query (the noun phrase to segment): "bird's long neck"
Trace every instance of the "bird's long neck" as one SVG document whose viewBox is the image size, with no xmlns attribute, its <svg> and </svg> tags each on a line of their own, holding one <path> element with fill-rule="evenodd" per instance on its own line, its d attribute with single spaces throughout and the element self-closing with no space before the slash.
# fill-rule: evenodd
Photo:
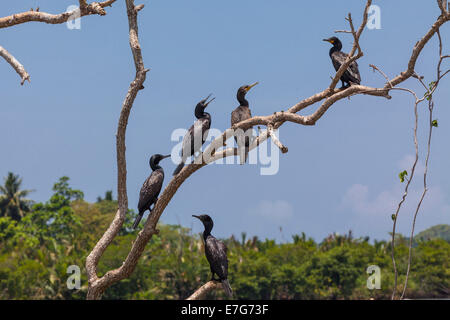
<svg viewBox="0 0 450 320">
<path fill-rule="evenodd" d="M 240 106 L 247 106 L 247 107 L 249 106 L 249 102 L 246 100 L 245 96 L 245 92 L 241 92 L 240 90 L 237 95 L 237 99 L 240 104 Z"/>
<path fill-rule="evenodd" d="M 205 119 L 211 120 L 211 115 L 209 113 L 205 112 L 204 111 L 202 118 L 207 118 Z"/>
<path fill-rule="evenodd" d="M 209 113 L 204 112 L 204 108 L 200 107 L 196 107 L 195 111 L 195 115 L 197 119 L 203 118 L 208 116 L 206 115 L 209 115 Z"/>
<path fill-rule="evenodd" d="M 342 47 L 342 44 L 340 43 L 336 43 L 336 45 L 335 43 L 331 49 L 330 48 L 329 54 L 330 56 L 335 52 L 341 51 Z"/>
<path fill-rule="evenodd" d="M 150 164 L 151 169 L 154 171 L 158 170 L 163 171 L 163 168 L 158 164 L 160 163 L 156 163 L 152 162 Z"/>
<path fill-rule="evenodd" d="M 206 224 L 204 225 L 205 229 L 203 233 L 203 237 L 205 241 L 210 234 L 211 236 L 211 231 L 213 227 L 213 226 L 212 222 L 211 224 Z"/>
</svg>

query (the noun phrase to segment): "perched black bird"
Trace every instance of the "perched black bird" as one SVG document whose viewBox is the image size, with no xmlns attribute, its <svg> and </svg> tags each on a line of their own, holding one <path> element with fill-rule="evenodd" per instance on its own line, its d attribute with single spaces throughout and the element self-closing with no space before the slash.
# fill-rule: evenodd
<svg viewBox="0 0 450 320">
<path fill-rule="evenodd" d="M 210 98 L 211 94 L 208 97 L 200 101 L 197 105 L 195 109 L 195 115 L 198 120 L 192 125 L 186 134 L 183 139 L 182 146 L 181 155 L 182 159 L 180 163 L 175 170 L 173 174 L 174 176 L 178 174 L 184 166 L 186 159 L 193 155 L 198 151 L 199 151 L 206 140 L 211 124 L 211 115 L 204 111 L 208 104 L 212 102 L 215 98 L 213 98 L 209 101 L 206 101 Z"/>
<path fill-rule="evenodd" d="M 211 231 L 213 227 L 213 222 L 212 218 L 208 215 L 199 215 L 201 216 L 192 215 L 202 221 L 205 229 L 203 235 L 205 246 L 205 254 L 208 261 L 210 265 L 210 269 L 212 273 L 212 277 L 211 280 L 216 281 L 221 281 L 223 288 L 228 296 L 232 298 L 232 290 L 230 285 L 227 279 L 228 275 L 228 269 L 227 248 L 223 242 L 217 239 L 211 235 Z M 214 274 L 218 275 L 219 279 L 214 279 Z"/>
<path fill-rule="evenodd" d="M 232 111 L 231 116 L 231 125 L 233 125 L 240 122 L 251 118 L 251 111 L 249 107 L 249 104 L 245 97 L 248 91 L 252 88 L 258 84 L 258 82 L 256 82 L 251 85 L 245 85 L 240 87 L 237 92 L 237 99 L 240 104 L 236 109 Z M 243 164 L 247 161 L 248 149 L 252 141 L 253 136 L 252 135 L 251 127 L 245 127 L 247 128 L 242 128 L 245 134 L 239 136 L 235 136 L 235 139 L 238 144 L 238 146 L 240 149 L 245 142 L 245 155 L 243 160 L 241 157 L 241 164 Z"/>
<path fill-rule="evenodd" d="M 330 49 L 329 54 L 331 59 L 334 67 L 337 72 L 340 67 L 345 61 L 349 55 L 341 51 L 342 47 L 341 41 L 336 37 L 332 37 L 328 39 L 323 39 L 323 41 L 329 42 L 334 46 Z M 348 68 L 343 74 L 340 79 L 342 83 L 343 89 L 353 84 L 360 84 L 361 80 L 361 77 L 359 72 L 358 65 L 356 61 L 355 61 L 350 64 Z"/>
<path fill-rule="evenodd" d="M 145 181 L 142 187 L 141 186 L 139 201 L 138 205 L 139 215 L 137 216 L 133 225 L 133 229 L 136 229 L 146 210 L 152 211 L 151 205 L 156 203 L 159 194 L 161 190 L 164 178 L 164 172 L 163 167 L 159 166 L 159 162 L 164 159 L 170 157 L 170 155 L 164 156 L 160 154 L 156 154 L 151 157 L 149 162 L 150 166 L 153 171 L 149 177 Z"/>
</svg>

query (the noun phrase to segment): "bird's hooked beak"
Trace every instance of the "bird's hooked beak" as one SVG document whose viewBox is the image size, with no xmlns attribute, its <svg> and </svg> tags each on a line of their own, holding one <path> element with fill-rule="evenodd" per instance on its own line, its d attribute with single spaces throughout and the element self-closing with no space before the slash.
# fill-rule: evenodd
<svg viewBox="0 0 450 320">
<path fill-rule="evenodd" d="M 200 217 L 196 215 L 192 215 L 192 217 L 194 217 L 200 220 L 202 219 Z"/>
<path fill-rule="evenodd" d="M 256 82 L 252 84 L 248 86 L 247 86 L 245 90 L 248 92 L 249 91 L 255 86 L 259 84 L 259 82 Z"/>
<path fill-rule="evenodd" d="M 323 41 L 330 42 L 328 43 L 334 44 L 334 39 L 333 41 L 330 37 L 329 39 L 323 39 Z"/>
<path fill-rule="evenodd" d="M 162 156 L 161 160 L 164 159 L 171 157 L 171 154 L 167 155 Z"/>
<path fill-rule="evenodd" d="M 209 101 L 207 103 L 207 101 L 211 96 L 213 94 L 208 95 L 203 101 L 204 101 L 204 105 L 205 109 L 214 99 L 215 101 L 215 97 L 214 97 Z"/>
</svg>

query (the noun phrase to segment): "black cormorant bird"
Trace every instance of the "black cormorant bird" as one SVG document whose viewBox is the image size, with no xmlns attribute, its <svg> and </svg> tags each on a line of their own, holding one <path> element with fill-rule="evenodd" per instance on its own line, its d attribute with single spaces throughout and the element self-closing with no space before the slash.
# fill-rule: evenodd
<svg viewBox="0 0 450 320">
<path fill-rule="evenodd" d="M 141 187 L 138 206 L 139 214 L 136 218 L 132 229 L 136 229 L 146 210 L 152 211 L 151 205 L 156 203 L 159 194 L 161 190 L 164 178 L 164 172 L 163 167 L 159 166 L 159 162 L 164 159 L 170 157 L 170 155 L 164 156 L 160 154 L 156 154 L 151 157 L 149 162 L 150 166 L 153 171 L 150 175 L 145 181 L 142 187 Z"/>
<path fill-rule="evenodd" d="M 203 233 L 203 237 L 205 245 L 205 254 L 208 261 L 210 265 L 210 269 L 212 273 L 212 277 L 211 280 L 216 281 L 220 281 L 228 297 L 232 297 L 232 290 L 230 285 L 227 279 L 228 275 L 228 269 L 227 248 L 225 244 L 211 235 L 211 231 L 213 227 L 213 222 L 212 218 L 208 215 L 199 215 L 201 216 L 192 215 L 202 221 L 205 229 Z M 218 275 L 219 279 L 214 279 L 214 274 Z"/>
<path fill-rule="evenodd" d="M 237 99 L 240 104 L 236 109 L 232 111 L 231 116 L 231 125 L 233 125 L 240 122 L 252 118 L 250 107 L 249 109 L 249 104 L 245 97 L 248 91 L 252 88 L 258 84 L 258 81 L 250 85 L 245 85 L 240 87 L 237 92 Z M 248 129 L 252 130 L 251 127 L 246 128 L 242 128 L 245 133 L 245 155 L 243 160 L 241 157 L 241 165 L 247 161 L 248 149 L 252 141 L 252 132 L 247 132 Z M 235 139 L 238 144 L 238 147 L 241 148 L 244 136 L 235 136 Z"/>
<path fill-rule="evenodd" d="M 211 122 L 211 115 L 204 111 L 208 104 L 216 98 L 212 98 L 210 101 L 206 101 L 210 98 L 211 94 L 208 97 L 200 101 L 197 105 L 195 109 L 195 115 L 198 120 L 192 125 L 184 137 L 182 143 L 181 157 L 182 157 L 180 164 L 178 165 L 173 174 L 174 176 L 178 174 L 184 166 L 186 159 L 193 155 L 198 151 L 199 151 L 206 140 L 210 128 Z"/>
<path fill-rule="evenodd" d="M 348 56 L 349 55 L 341 51 L 342 47 L 341 41 L 336 37 L 332 37 L 328 39 L 323 39 L 323 41 L 329 42 L 334 46 L 330 49 L 329 54 L 331 59 L 334 67 L 337 72 L 343 63 L 344 63 Z M 348 68 L 343 74 L 340 79 L 342 83 L 342 88 L 346 88 L 352 84 L 360 84 L 361 80 L 361 77 L 359 72 L 358 65 L 356 61 L 355 61 L 350 64 Z"/>
</svg>

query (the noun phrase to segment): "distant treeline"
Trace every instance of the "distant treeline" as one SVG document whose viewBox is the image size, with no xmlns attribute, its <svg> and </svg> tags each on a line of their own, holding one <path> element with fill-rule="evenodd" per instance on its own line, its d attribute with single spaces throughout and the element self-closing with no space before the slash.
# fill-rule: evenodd
<svg viewBox="0 0 450 320">
<path fill-rule="evenodd" d="M 353 238 L 351 232 L 346 235 L 332 234 L 319 243 L 303 234 L 293 236 L 292 243 L 278 244 L 272 240 L 261 240 L 256 237 L 248 238 L 242 233 L 240 240 L 233 237 L 224 240 L 228 246 L 229 268 L 229 278 L 236 299 L 390 299 L 393 283 L 393 273 L 389 241 L 375 241 L 371 244 L 368 238 Z M 86 271 L 84 267 L 85 259 L 112 219 L 117 209 L 117 204 L 109 193 L 95 203 L 84 202 L 82 191 L 70 189 L 68 178 L 64 177 L 54 185 L 54 195 L 45 203 L 30 204 L 28 209 L 0 208 L 0 299 L 85 299 L 87 287 Z M 200 235 L 191 233 L 189 229 L 178 226 L 160 224 L 160 234 L 152 238 L 131 277 L 120 282 L 108 289 L 104 295 L 104 299 L 184 299 L 210 279 L 209 267 L 203 252 L 203 244 Z M 413 250 L 413 260 L 407 298 L 449 297 L 450 293 L 450 243 L 435 236 L 448 237 L 449 226 L 438 226 L 425 233 L 421 233 Z M 99 272 L 103 273 L 121 265 L 129 250 L 137 232 L 130 229 L 134 214 L 131 210 L 121 234 L 106 251 L 99 264 Z M 399 268 L 399 290 L 403 282 L 407 264 L 408 242 L 400 236 L 396 249 Z M 66 283 L 69 276 L 67 270 L 70 265 L 79 265 L 81 272 L 81 289 L 69 290 Z M 368 274 L 366 270 L 371 265 L 377 265 L 381 271 L 381 289 L 368 290 L 367 285 Z M 208 298 L 224 298 L 223 293 L 219 289 Z"/>
</svg>

